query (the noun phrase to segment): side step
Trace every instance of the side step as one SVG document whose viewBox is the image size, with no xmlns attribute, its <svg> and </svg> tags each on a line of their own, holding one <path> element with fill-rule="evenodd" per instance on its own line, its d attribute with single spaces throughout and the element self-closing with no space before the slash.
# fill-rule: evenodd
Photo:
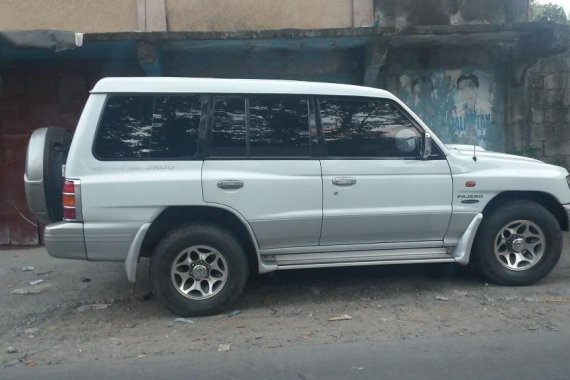
<svg viewBox="0 0 570 380">
<path fill-rule="evenodd" d="M 437 248 L 388 249 L 378 250 L 355 251 L 341 252 L 323 252 L 290 254 L 268 255 L 263 257 L 263 259 L 278 265 L 278 270 L 311 268 L 328 267 L 359 266 L 401 264 L 455 262 L 455 259 L 449 254 L 445 248 L 439 247 Z"/>
</svg>

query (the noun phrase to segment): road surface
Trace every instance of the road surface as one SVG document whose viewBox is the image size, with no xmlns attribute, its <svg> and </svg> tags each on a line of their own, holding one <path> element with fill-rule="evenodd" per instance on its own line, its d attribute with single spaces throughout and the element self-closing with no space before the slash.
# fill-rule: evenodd
<svg viewBox="0 0 570 380">
<path fill-rule="evenodd" d="M 570 379 L 570 334 L 541 333 L 503 336 L 499 335 L 483 337 L 455 337 L 403 340 L 388 340 L 376 343 L 340 344 L 222 352 L 199 352 L 182 355 L 133 359 L 110 362 L 87 362 L 33 367 L 13 367 L 0 370 L 0 379 L 31 379 L 54 380 L 77 379 L 190 379 L 194 380 L 205 379 L 381 379 L 517 379 Z"/>
</svg>

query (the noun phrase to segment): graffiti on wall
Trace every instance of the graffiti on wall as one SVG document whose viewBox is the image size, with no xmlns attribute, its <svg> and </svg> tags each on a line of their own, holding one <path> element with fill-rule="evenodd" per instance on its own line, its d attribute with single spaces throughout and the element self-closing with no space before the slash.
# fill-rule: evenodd
<svg viewBox="0 0 570 380">
<path fill-rule="evenodd" d="M 503 150 L 504 133 L 501 124 L 498 120 L 502 120 L 502 106 L 499 102 L 496 82 L 493 74 L 479 70 L 445 70 L 441 71 L 403 72 L 399 77 L 398 89 L 399 97 L 422 118 L 441 140 L 447 143 L 479 145 L 487 149 L 498 150 Z"/>
</svg>

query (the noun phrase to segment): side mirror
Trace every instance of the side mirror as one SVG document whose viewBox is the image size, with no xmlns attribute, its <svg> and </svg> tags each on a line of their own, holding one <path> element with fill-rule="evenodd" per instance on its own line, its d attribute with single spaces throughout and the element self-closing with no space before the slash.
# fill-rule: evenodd
<svg viewBox="0 0 570 380">
<path fill-rule="evenodd" d="M 432 143 L 431 134 L 429 133 L 425 133 L 423 139 L 423 141 L 421 155 L 422 160 L 427 160 L 430 156 L 432 152 Z"/>
</svg>

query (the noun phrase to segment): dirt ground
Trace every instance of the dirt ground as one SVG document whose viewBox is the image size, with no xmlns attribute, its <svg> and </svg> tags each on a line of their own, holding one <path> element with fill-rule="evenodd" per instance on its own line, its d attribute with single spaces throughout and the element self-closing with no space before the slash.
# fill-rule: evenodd
<svg viewBox="0 0 570 380">
<path fill-rule="evenodd" d="M 240 313 L 229 318 L 227 314 L 191 319 L 193 323 L 175 322 L 175 316 L 166 311 L 150 293 L 146 262 L 139 266 L 139 280 L 135 287 L 127 281 L 122 263 L 96 263 L 53 259 L 41 248 L 0 250 L 0 366 L 33 366 L 75 361 L 109 360 L 216 350 L 226 344 L 232 350 L 348 342 L 371 342 L 397 338 L 485 335 L 549 331 L 570 331 L 570 249 L 566 248 L 561 261 L 553 273 L 537 285 L 526 287 L 501 287 L 488 284 L 464 268 L 419 265 L 287 271 L 256 277 L 250 281 L 242 298 L 232 309 Z M 11 294 L 14 290 L 29 287 L 29 282 L 40 279 L 45 281 L 32 287 L 40 294 Z M 350 315 L 351 320 L 329 321 L 330 317 Z M 22 271 L 24 266 L 33 266 L 34 270 Z"/>
</svg>

